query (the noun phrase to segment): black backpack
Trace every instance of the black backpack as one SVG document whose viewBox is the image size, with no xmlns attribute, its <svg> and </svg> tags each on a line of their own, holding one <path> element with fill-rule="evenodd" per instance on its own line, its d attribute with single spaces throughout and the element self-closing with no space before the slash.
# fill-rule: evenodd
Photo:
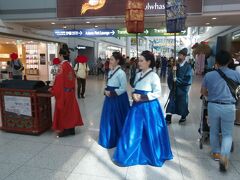
<svg viewBox="0 0 240 180">
<path fill-rule="evenodd" d="M 229 78 L 219 69 L 216 70 L 220 75 L 226 82 L 228 86 L 233 97 L 237 100 L 239 99 L 240 95 L 240 83 L 239 83 L 235 81 L 230 78 Z"/>
</svg>

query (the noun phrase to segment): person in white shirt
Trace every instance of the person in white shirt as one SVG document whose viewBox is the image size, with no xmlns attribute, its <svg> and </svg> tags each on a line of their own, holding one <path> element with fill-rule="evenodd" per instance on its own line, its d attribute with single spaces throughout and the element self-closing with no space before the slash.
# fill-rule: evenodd
<svg viewBox="0 0 240 180">
<path fill-rule="evenodd" d="M 75 72 L 76 72 L 78 88 L 77 89 L 77 93 L 79 99 L 81 94 L 81 98 L 85 98 L 86 81 L 88 75 L 88 71 L 90 70 L 87 63 L 88 60 L 86 56 L 79 56 L 76 58 L 76 62 L 77 62 L 74 68 Z"/>
</svg>

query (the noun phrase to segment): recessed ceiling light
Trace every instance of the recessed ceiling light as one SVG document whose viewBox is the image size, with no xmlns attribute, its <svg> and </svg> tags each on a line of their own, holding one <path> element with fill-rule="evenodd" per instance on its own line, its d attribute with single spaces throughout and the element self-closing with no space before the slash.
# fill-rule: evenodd
<svg viewBox="0 0 240 180">
<path fill-rule="evenodd" d="M 95 25 L 95 29 L 96 28 L 99 26 Z"/>
<path fill-rule="evenodd" d="M 86 23 L 89 24 L 91 22 L 87 21 Z"/>
<path fill-rule="evenodd" d="M 63 26 L 64 29 L 68 28 L 66 27 L 68 26 Z"/>
<path fill-rule="evenodd" d="M 53 22 L 51 24 L 53 25 L 57 23 Z"/>
<path fill-rule="evenodd" d="M 213 16 L 212 20 L 216 20 L 218 18 L 214 17 Z"/>
<path fill-rule="evenodd" d="M 206 23 L 206 25 L 209 25 L 211 23 Z"/>
</svg>

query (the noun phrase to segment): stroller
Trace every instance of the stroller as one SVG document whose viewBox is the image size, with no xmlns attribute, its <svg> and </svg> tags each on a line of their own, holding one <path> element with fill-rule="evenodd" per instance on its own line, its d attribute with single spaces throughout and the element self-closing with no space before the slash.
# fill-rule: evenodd
<svg viewBox="0 0 240 180">
<path fill-rule="evenodd" d="M 209 143 L 210 137 L 210 126 L 208 122 L 208 111 L 207 106 L 208 104 L 207 97 L 206 97 L 202 95 L 201 95 L 200 99 L 202 100 L 201 115 L 200 128 L 199 126 L 198 132 L 200 137 L 199 140 L 199 148 L 202 149 L 203 149 L 203 144 Z M 231 152 L 235 151 L 234 150 L 234 143 L 232 142 Z M 221 132 L 219 132 L 220 137 L 221 136 Z"/>
<path fill-rule="evenodd" d="M 208 104 L 207 99 L 206 97 L 202 95 L 200 98 L 202 100 L 201 115 L 200 128 L 199 126 L 198 132 L 200 137 L 199 140 L 199 148 L 201 149 L 203 148 L 203 144 L 207 143 L 208 141 L 209 143 L 210 133 L 209 135 L 210 131 L 210 128 L 209 128 L 207 116 L 208 116 L 207 105 Z"/>
</svg>

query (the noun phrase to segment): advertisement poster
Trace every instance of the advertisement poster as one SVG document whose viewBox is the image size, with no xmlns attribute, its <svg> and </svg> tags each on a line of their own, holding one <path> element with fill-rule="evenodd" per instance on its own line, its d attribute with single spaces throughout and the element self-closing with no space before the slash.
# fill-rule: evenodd
<svg viewBox="0 0 240 180">
<path fill-rule="evenodd" d="M 46 55 L 44 54 L 40 54 L 40 65 L 45 65 L 46 63 Z"/>
</svg>

